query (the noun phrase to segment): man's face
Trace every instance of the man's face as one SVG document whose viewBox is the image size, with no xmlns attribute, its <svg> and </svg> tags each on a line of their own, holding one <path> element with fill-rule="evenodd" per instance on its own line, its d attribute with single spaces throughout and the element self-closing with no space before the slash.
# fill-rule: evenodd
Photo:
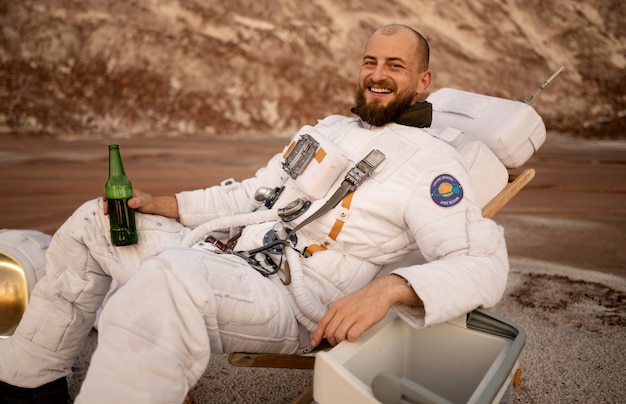
<svg viewBox="0 0 626 404">
<path fill-rule="evenodd" d="M 379 126 L 392 121 L 405 109 L 417 100 L 417 95 L 424 91 L 431 80 L 425 80 L 425 75 L 431 76 L 429 72 L 419 72 L 417 56 L 415 50 L 417 40 L 410 31 L 401 30 L 392 35 L 383 35 L 376 32 L 369 40 L 365 50 L 359 75 L 359 82 L 357 87 L 355 112 L 365 121 L 375 126 Z"/>
</svg>

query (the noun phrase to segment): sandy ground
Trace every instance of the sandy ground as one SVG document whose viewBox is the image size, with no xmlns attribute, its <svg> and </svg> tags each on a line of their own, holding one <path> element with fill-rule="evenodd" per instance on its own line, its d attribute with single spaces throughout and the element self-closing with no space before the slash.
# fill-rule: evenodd
<svg viewBox="0 0 626 404">
<path fill-rule="evenodd" d="M 626 141 L 582 141 L 550 133 L 547 142 L 527 165 L 537 170 L 536 179 L 494 218 L 505 228 L 511 261 L 509 284 L 503 299 L 494 311 L 519 324 L 526 330 L 529 338 L 520 359 L 524 382 L 512 395 L 513 402 L 533 403 L 564 402 L 620 403 L 626 399 L 626 283 Z M 1 135 L 0 140 L 0 185 L 4 191 L 0 203 L 0 228 L 27 228 L 53 233 L 80 203 L 100 194 L 107 174 L 107 143 L 120 143 L 126 171 L 136 188 L 157 194 L 208 186 L 229 177 L 241 179 L 251 174 L 287 141 L 280 139 L 246 141 L 187 138 L 177 139 L 77 139 L 23 138 Z M 233 368 L 221 357 L 215 357 L 191 395 L 197 403 L 228 403 L 291 402 L 312 380 L 312 371 Z M 72 392 L 76 393 L 97 338 L 93 331 L 78 360 L 71 381 Z"/>
</svg>

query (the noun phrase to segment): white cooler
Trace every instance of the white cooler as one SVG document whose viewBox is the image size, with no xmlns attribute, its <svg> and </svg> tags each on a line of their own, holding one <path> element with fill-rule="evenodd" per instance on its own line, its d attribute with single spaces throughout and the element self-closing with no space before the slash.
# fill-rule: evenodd
<svg viewBox="0 0 626 404">
<path fill-rule="evenodd" d="M 314 376 L 314 401 L 321 404 L 340 403 L 487 403 L 498 402 L 504 397 L 511 385 L 521 351 L 526 341 L 526 334 L 519 326 L 486 310 L 479 309 L 460 319 L 419 330 L 413 329 L 393 313 L 367 332 L 356 343 L 342 342 L 329 351 L 319 352 L 316 358 Z"/>
</svg>

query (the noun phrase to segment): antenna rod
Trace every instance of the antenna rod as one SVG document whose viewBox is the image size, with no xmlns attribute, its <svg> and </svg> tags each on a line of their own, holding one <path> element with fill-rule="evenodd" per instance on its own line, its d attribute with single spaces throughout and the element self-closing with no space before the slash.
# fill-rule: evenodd
<svg viewBox="0 0 626 404">
<path fill-rule="evenodd" d="M 553 79 L 565 69 L 565 65 L 562 65 L 552 75 L 539 86 L 532 96 L 525 100 L 523 102 L 527 104 L 531 104 L 533 100 L 544 88 L 548 86 Z"/>
</svg>

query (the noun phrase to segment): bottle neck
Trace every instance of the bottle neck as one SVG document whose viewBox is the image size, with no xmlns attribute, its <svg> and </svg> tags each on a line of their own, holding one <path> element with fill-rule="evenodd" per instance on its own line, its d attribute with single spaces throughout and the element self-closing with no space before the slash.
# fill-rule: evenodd
<svg viewBox="0 0 626 404">
<path fill-rule="evenodd" d="M 115 145 L 109 145 L 109 177 L 125 176 L 125 172 L 124 168 L 119 149 L 119 146 Z"/>
<path fill-rule="evenodd" d="M 109 175 L 105 185 L 105 195 L 107 199 L 128 199 L 132 197 L 132 186 L 130 181 L 126 176 L 119 151 L 119 147 L 116 145 L 109 146 Z"/>
</svg>

